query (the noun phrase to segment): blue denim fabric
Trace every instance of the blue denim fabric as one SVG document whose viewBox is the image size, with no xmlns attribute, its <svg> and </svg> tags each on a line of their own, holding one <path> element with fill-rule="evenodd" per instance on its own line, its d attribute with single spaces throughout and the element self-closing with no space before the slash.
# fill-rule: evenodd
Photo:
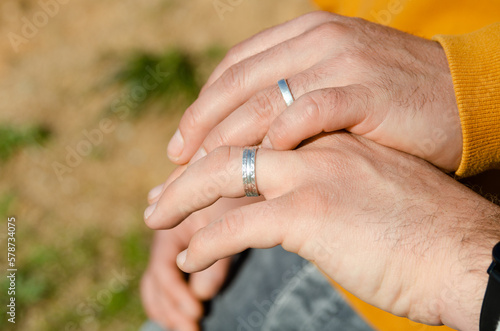
<svg viewBox="0 0 500 331">
<path fill-rule="evenodd" d="M 202 331 L 253 331 L 302 330 L 315 331 L 338 330 L 369 331 L 373 330 L 348 306 L 340 295 L 330 284 L 315 266 L 295 254 L 287 252 L 278 246 L 274 248 L 265 250 L 251 250 L 248 256 L 230 283 L 211 303 L 211 309 L 209 313 L 202 321 Z M 141 331 L 166 331 L 151 321 L 142 326 Z"/>
</svg>

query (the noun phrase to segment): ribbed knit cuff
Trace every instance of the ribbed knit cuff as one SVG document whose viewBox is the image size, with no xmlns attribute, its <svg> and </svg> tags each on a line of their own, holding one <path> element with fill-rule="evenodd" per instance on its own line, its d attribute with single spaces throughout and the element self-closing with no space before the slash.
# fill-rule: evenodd
<svg viewBox="0 0 500 331">
<path fill-rule="evenodd" d="M 484 171 L 488 169 L 500 167 L 500 22 L 471 33 L 462 35 L 437 35 L 433 39 L 439 42 L 445 50 L 450 67 L 460 116 L 463 136 L 463 148 L 462 159 L 456 175 L 463 177 L 470 176 Z"/>
</svg>

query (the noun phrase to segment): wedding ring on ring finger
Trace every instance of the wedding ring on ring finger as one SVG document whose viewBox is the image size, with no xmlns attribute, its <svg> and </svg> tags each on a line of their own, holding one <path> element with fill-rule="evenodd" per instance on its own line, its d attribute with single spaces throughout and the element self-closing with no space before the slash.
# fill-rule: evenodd
<svg viewBox="0 0 500 331">
<path fill-rule="evenodd" d="M 245 194 L 248 197 L 254 197 L 259 196 L 259 194 L 256 182 L 256 163 L 257 147 L 253 146 L 254 147 L 246 147 L 243 149 L 242 164 L 242 176 Z"/>
<path fill-rule="evenodd" d="M 281 92 L 284 100 L 288 108 L 294 101 L 294 99 L 287 82 L 285 79 L 282 79 L 278 81 L 278 85 Z"/>
</svg>

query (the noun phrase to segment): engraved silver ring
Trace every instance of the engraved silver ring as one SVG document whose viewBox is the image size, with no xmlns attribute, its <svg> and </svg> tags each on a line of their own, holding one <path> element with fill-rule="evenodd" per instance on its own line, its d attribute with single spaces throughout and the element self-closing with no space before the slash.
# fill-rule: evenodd
<svg viewBox="0 0 500 331">
<path fill-rule="evenodd" d="M 248 197 L 252 197 L 259 196 L 259 194 L 256 182 L 256 161 L 257 147 L 246 147 L 243 149 L 242 166 L 242 176 L 245 194 Z"/>
</svg>

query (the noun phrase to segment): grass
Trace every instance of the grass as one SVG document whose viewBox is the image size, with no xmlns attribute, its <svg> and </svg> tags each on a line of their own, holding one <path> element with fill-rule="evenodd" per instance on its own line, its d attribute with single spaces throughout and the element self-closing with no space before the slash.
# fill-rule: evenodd
<svg viewBox="0 0 500 331">
<path fill-rule="evenodd" d="M 97 325 L 99 329 L 122 329 L 124 324 L 137 327 L 147 318 L 142 310 L 138 288 L 141 275 L 146 266 L 149 252 L 149 230 L 139 227 L 132 229 L 105 248 L 116 252 L 117 257 L 111 266 L 103 260 L 103 253 L 98 243 L 108 238 L 109 234 L 102 232 L 98 229 L 86 229 L 79 239 L 75 238 L 70 247 L 61 247 L 55 244 L 51 246 L 32 239 L 28 254 L 18 258 L 18 268 L 16 286 L 17 320 L 23 320 L 25 312 L 40 309 L 48 313 L 44 325 L 37 326 L 37 331 L 76 329 L 88 330 L 93 325 Z M 82 275 L 91 284 L 82 295 L 75 294 L 72 302 L 67 307 L 55 302 L 65 295 L 66 287 L 60 285 L 72 280 L 78 280 Z M 36 229 L 28 229 L 18 234 L 18 242 L 28 243 L 30 238 L 36 238 Z M 8 289 L 8 279 L 1 279 L 2 291 Z M 10 325 L 5 319 L 0 319 L 0 330 Z M 122 279 L 118 275 L 127 275 Z M 73 254 L 67 254 L 69 249 Z M 72 292 L 75 286 L 70 286 Z"/>
<path fill-rule="evenodd" d="M 17 126 L 5 124 L 0 124 L 0 163 L 8 161 L 15 153 L 23 147 L 42 144 L 49 138 L 51 133 L 49 129 L 41 125 L 33 125 Z"/>
<path fill-rule="evenodd" d="M 168 49 L 163 53 L 155 54 L 138 52 L 130 56 L 116 75 L 114 80 L 123 86 L 126 101 L 129 114 L 135 118 L 153 109 L 161 109 L 168 113 L 168 111 L 177 111 L 187 106 L 195 100 L 204 81 L 208 78 L 207 68 L 213 68 L 222 58 L 226 51 L 222 46 L 212 46 L 202 52 L 194 54 L 176 48 Z M 154 76 L 151 71 L 162 73 L 160 81 L 156 80 L 152 90 L 146 86 Z"/>
<path fill-rule="evenodd" d="M 74 233 L 68 233 L 72 240 L 49 242 L 40 237 L 36 227 L 24 227 L 22 220 L 18 218 L 16 236 L 16 268 L 16 321 L 25 321 L 29 313 L 32 319 L 33 311 L 43 311 L 43 322 L 37 323 L 36 331 L 105 329 L 134 330 L 146 319 L 140 300 L 139 285 L 141 274 L 145 270 L 148 259 L 151 232 L 139 222 L 118 237 L 110 238 L 110 234 L 98 227 L 84 227 Z M 0 194 L 0 214 L 4 219 L 13 212 L 12 207 L 17 198 L 13 193 Z M 6 318 L 0 318 L 0 330 L 14 330 Z M 9 286 L 9 279 L 3 277 L 0 281 L 0 290 L 6 294 Z M 70 291 L 72 299 L 69 305 L 64 305 L 61 299 Z M 85 285 L 83 293 L 76 290 L 83 278 Z M 115 257 L 111 264 L 106 256 L 111 250 Z M 0 237 L 2 247 L 5 242 L 4 237 Z M 118 277 L 124 274 L 129 278 Z"/>
<path fill-rule="evenodd" d="M 41 34 L 10 61 L 9 56 L 3 61 L 5 77 L 7 98 L 4 119 L 16 119 L 19 111 L 32 118 L 36 117 L 49 124 L 53 135 L 41 125 L 18 125 L 13 120 L 0 127 L 0 213 L 18 218 L 18 308 L 16 326 L 8 323 L 5 315 L 0 320 L 0 330 L 50 331 L 55 330 L 136 330 L 146 318 L 141 305 L 138 285 L 148 259 L 152 231 L 145 226 L 142 218 L 147 190 L 170 173 L 173 167 L 166 159 L 164 151 L 167 140 L 174 130 L 180 114 L 197 96 L 200 87 L 226 50 L 222 47 L 211 47 L 200 51 L 198 46 L 214 40 L 228 44 L 243 34 L 229 25 L 219 22 L 211 4 L 168 0 L 161 2 L 140 2 L 131 10 L 124 2 L 114 1 L 76 3 L 50 23 L 50 32 Z M 57 180 L 52 165 L 54 161 L 63 163 L 67 155 L 66 146 L 73 148 L 82 140 L 82 129 L 91 130 L 102 115 L 116 122 L 117 127 L 62 183 Z M 108 116 L 114 101 L 129 96 L 141 87 L 149 66 L 154 69 L 157 65 L 169 75 L 160 84 L 132 107 L 128 118 Z M 133 277 L 123 289 L 113 292 L 107 302 L 89 310 L 88 302 L 110 288 L 114 270 L 125 270 Z M 39 8 L 36 1 L 14 1 L 10 9 L 21 16 L 30 15 Z M 267 22 L 251 21 L 248 31 L 259 30 L 278 19 L 263 15 Z M 5 299 L 5 276 L 0 281 L 0 298 Z M 200 29 L 204 29 L 202 38 L 189 39 Z M 135 151 L 139 151 L 142 163 L 134 161 Z M 75 13 L 85 13 L 85 21 L 74 17 Z M 184 45 L 161 50 L 162 45 Z M 266 1 L 255 8 L 269 7 Z M 0 231 L 0 246 L 5 242 Z M 11 51 L 11 47 L 5 43 L 5 50 Z M 37 148 L 45 142 L 45 149 Z"/>
<path fill-rule="evenodd" d="M 197 78 L 196 67 L 193 57 L 186 53 L 177 49 L 171 49 L 161 54 L 137 53 L 130 57 L 116 76 L 116 81 L 124 85 L 127 95 L 134 106 L 130 107 L 131 115 L 136 117 L 143 113 L 147 106 L 156 101 L 168 106 L 169 102 L 181 100 L 187 103 L 191 102 L 195 99 L 200 87 Z M 140 91 L 146 91 L 146 95 L 138 93 Z M 155 88 L 149 88 L 148 83 Z M 151 73 L 156 72 L 156 77 Z M 162 109 L 169 109 L 169 107 L 165 107 Z"/>
<path fill-rule="evenodd" d="M 15 198 L 15 195 L 12 193 L 8 193 L 0 196 L 0 215 L 4 220 L 8 217 L 11 205 Z"/>
<path fill-rule="evenodd" d="M 125 222 L 132 225 L 125 230 L 115 233 L 98 225 L 109 221 L 103 216 L 102 220 L 93 220 L 92 226 L 77 219 L 63 220 L 70 224 L 65 230 L 58 229 L 56 224 L 51 222 L 54 213 L 48 210 L 35 216 L 30 225 L 18 228 L 16 241 L 20 243 L 17 259 L 17 321 L 30 321 L 37 331 L 68 330 L 134 330 L 146 320 L 140 299 L 139 282 L 148 261 L 150 241 L 152 233 L 141 221 L 142 210 Z M 132 125 L 139 125 L 142 115 L 153 110 L 162 109 L 157 115 L 167 119 L 180 110 L 179 105 L 187 105 L 196 98 L 201 84 L 225 52 L 221 47 L 213 47 L 199 53 L 187 53 L 173 48 L 159 54 L 137 53 L 129 58 L 114 79 L 121 87 L 126 95 L 132 95 L 133 91 L 142 87 L 152 68 L 168 73 L 157 87 L 149 92 L 132 110 Z M 49 130 L 40 125 L 0 125 L 0 163 L 8 160 L 23 148 L 43 144 L 50 138 L 56 139 Z M 12 193 L 0 194 L 0 215 L 9 215 L 14 212 L 12 207 L 22 198 Z M 52 240 L 43 237 L 37 230 L 41 227 L 54 226 L 54 232 L 61 231 L 61 240 Z M 125 272 L 132 277 L 119 290 L 111 285 L 115 277 L 115 272 Z M 103 149 L 96 149 L 92 156 L 98 164 L 102 162 L 104 172 L 110 170 L 104 168 L 111 156 Z M 0 321 L 0 330 L 9 330 L 10 324 L 4 317 Z M 8 286 L 8 279 L 4 277 L 0 282 L 2 294 Z M 9 192 L 17 192 L 14 185 L 9 185 Z M 123 189 L 122 183 L 114 183 L 118 190 Z"/>
</svg>

